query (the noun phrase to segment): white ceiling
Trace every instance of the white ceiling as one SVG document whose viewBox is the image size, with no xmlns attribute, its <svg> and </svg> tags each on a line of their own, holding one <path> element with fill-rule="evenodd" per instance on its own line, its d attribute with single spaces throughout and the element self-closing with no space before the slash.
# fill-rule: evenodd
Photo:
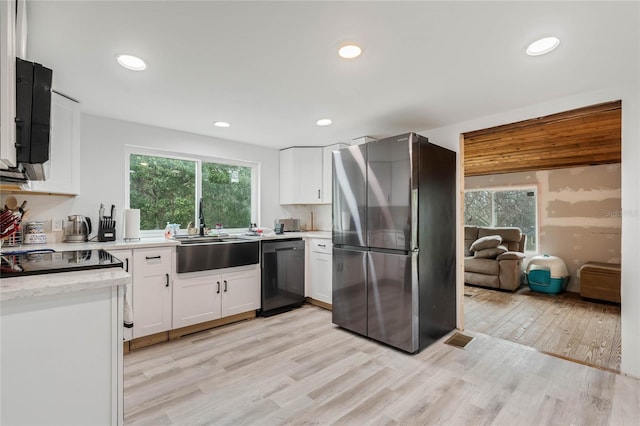
<svg viewBox="0 0 640 426">
<path fill-rule="evenodd" d="M 409 131 L 420 131 L 617 84 L 625 84 L 639 80 L 639 2 L 621 2 L 431 2 L 353 2 L 263 1 L 253 2 L 179 1 L 28 1 L 28 59 L 54 69 L 54 89 L 81 102 L 82 112 L 276 148 L 298 145 L 326 145 L 366 135 L 379 138 Z M 561 39 L 560 47 L 550 54 L 533 58 L 523 54 L 529 41 L 553 34 Z M 145 59 L 150 66 L 144 73 L 125 70 L 115 62 L 116 53 L 135 54 Z M 355 40 L 365 48 L 362 57 L 349 62 L 338 57 L 336 51 L 341 41 Z M 324 128 L 314 125 L 319 118 L 331 118 L 335 124 Z M 222 129 L 212 126 L 218 120 L 231 122 L 231 128 Z"/>
</svg>

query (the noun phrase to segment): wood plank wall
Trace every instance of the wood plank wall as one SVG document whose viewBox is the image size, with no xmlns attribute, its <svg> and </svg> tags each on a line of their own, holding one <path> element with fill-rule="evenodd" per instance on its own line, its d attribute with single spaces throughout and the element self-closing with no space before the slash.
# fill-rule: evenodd
<svg viewBox="0 0 640 426">
<path fill-rule="evenodd" d="M 464 133 L 464 176 L 474 176 L 562 168 L 621 162 L 621 101 L 618 100 L 500 126 Z"/>
</svg>

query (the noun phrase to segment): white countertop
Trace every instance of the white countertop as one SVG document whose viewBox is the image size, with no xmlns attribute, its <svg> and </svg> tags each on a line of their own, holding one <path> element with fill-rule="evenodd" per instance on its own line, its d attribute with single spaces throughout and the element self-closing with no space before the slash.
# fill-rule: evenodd
<svg viewBox="0 0 640 426">
<path fill-rule="evenodd" d="M 18 277 L 4 278 L 0 280 L 0 302 L 5 302 L 36 297 L 78 292 L 88 290 L 129 284 L 131 280 L 130 275 L 122 269 L 114 267 L 112 268 L 96 269 L 79 271 L 33 275 Z"/>
<path fill-rule="evenodd" d="M 68 243 L 62 242 L 54 243 L 21 245 L 16 247 L 2 247 L 2 252 L 25 251 L 29 250 L 50 249 L 57 251 L 65 251 L 86 250 L 101 249 L 110 250 L 127 249 L 146 248 L 181 245 L 179 241 L 163 238 L 165 237 L 155 237 L 153 238 L 145 238 L 135 241 L 125 241 L 121 240 L 106 242 L 100 242 L 96 241 Z M 331 239 L 332 235 L 331 231 L 302 231 L 298 232 L 285 232 L 285 234 L 256 237 L 248 236 L 243 236 L 243 238 L 259 240 L 288 239 L 286 238 L 316 238 Z"/>
<path fill-rule="evenodd" d="M 5 278 L 0 279 L 0 302 L 22 299 L 33 297 L 67 293 L 112 286 L 125 285 L 130 283 L 130 275 L 120 268 L 106 268 L 89 270 Z M 67 251 L 100 249 L 111 250 L 144 248 L 181 245 L 179 241 L 162 238 L 146 238 L 136 241 L 91 242 L 75 243 L 53 243 L 38 245 L 24 245 L 16 247 L 2 247 L 3 252 L 49 249 L 57 251 Z M 283 234 L 258 237 L 245 236 L 249 239 L 262 240 L 272 240 L 294 238 L 316 238 L 331 239 L 331 231 L 303 231 L 299 232 L 287 232 Z"/>
<path fill-rule="evenodd" d="M 103 249 L 107 250 L 128 249 L 167 246 L 173 246 L 181 244 L 177 241 L 162 238 L 147 238 L 134 241 L 122 241 L 124 240 L 105 242 L 92 241 L 86 242 L 77 242 L 69 243 L 63 242 L 40 244 L 26 244 L 16 247 L 3 247 L 2 252 L 22 251 L 44 249 L 51 249 L 57 251 L 65 251 L 86 250 Z"/>
<path fill-rule="evenodd" d="M 332 235 L 331 231 L 302 231 L 298 232 L 286 232 L 283 234 L 259 237 L 259 239 L 264 240 L 276 239 L 299 238 L 318 238 L 331 239 Z"/>
</svg>

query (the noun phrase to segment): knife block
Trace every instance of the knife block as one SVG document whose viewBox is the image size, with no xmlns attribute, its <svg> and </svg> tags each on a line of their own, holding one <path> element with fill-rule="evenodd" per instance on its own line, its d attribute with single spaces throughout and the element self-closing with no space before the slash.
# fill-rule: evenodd
<svg viewBox="0 0 640 426">
<path fill-rule="evenodd" d="M 116 221 L 108 217 L 104 217 L 99 223 L 98 236 L 98 241 L 102 242 L 111 241 L 115 241 L 116 237 Z"/>
</svg>

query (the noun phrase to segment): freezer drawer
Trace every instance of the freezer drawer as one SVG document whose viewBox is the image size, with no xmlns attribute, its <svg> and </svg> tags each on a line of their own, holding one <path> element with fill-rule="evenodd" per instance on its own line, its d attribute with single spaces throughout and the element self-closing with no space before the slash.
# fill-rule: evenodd
<svg viewBox="0 0 640 426">
<path fill-rule="evenodd" d="M 368 336 L 372 338 L 411 353 L 418 351 L 418 329 L 419 325 L 417 275 L 414 279 L 414 255 L 394 254 L 369 251 L 367 290 L 368 312 Z"/>
<path fill-rule="evenodd" d="M 333 323 L 352 331 L 367 336 L 367 298 L 366 291 L 367 263 L 366 252 L 354 249 L 345 249 L 333 247 L 333 262 L 332 319 Z"/>
</svg>

